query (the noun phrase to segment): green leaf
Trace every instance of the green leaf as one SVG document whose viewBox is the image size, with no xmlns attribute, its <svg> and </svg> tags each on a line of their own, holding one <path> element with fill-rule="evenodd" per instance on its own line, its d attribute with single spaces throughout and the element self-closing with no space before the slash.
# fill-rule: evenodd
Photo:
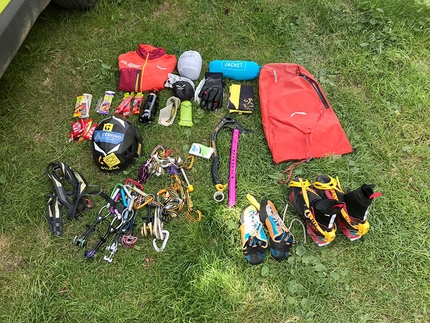
<svg viewBox="0 0 430 323">
<path fill-rule="evenodd" d="M 307 298 L 303 298 L 300 303 L 302 308 L 306 308 L 310 306 L 311 304 L 311 300 Z"/>
<path fill-rule="evenodd" d="M 306 253 L 306 248 L 303 246 L 298 246 L 296 249 L 295 253 L 297 254 L 295 255 L 302 256 Z"/>
<path fill-rule="evenodd" d="M 314 256 L 309 254 L 305 254 L 302 258 L 302 263 L 307 264 L 316 264 L 320 261 L 319 260 L 318 258 Z"/>
<path fill-rule="evenodd" d="M 321 263 L 319 263 L 315 265 L 314 268 L 315 271 L 320 272 L 327 271 L 327 267 Z"/>
<path fill-rule="evenodd" d="M 366 314 L 360 317 L 360 323 L 365 323 L 371 320 L 372 318 L 368 315 Z"/>
<path fill-rule="evenodd" d="M 337 272 L 331 272 L 330 275 L 333 279 L 337 281 L 338 280 L 340 279 L 340 274 Z"/>
<path fill-rule="evenodd" d="M 344 269 L 341 273 L 342 276 L 346 278 L 351 278 L 351 274 L 349 270 L 348 269 Z"/>
<path fill-rule="evenodd" d="M 238 229 L 238 223 L 232 220 L 228 220 L 227 219 L 226 224 L 229 230 L 234 230 Z"/>
<path fill-rule="evenodd" d="M 296 303 L 296 302 L 295 298 L 291 296 L 287 296 L 285 299 L 287 304 L 290 305 L 295 305 Z"/>
<path fill-rule="evenodd" d="M 263 277 L 267 277 L 269 275 L 270 271 L 268 266 L 264 265 L 261 270 L 261 274 Z"/>
<path fill-rule="evenodd" d="M 287 283 L 287 288 L 290 293 L 293 294 L 297 293 L 300 289 L 304 288 L 303 287 L 302 285 L 293 280 Z"/>
<path fill-rule="evenodd" d="M 271 179 L 277 180 L 277 181 L 281 179 L 282 178 L 282 174 L 278 173 L 279 174 L 270 174 L 267 176 Z"/>
</svg>

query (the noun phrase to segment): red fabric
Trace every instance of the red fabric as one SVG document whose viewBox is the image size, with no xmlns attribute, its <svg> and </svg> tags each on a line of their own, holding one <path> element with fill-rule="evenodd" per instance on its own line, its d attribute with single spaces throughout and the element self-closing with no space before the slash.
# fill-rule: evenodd
<svg viewBox="0 0 430 323">
<path fill-rule="evenodd" d="M 259 79 L 259 92 L 263 127 L 268 145 L 275 163 L 344 154 L 352 152 L 353 150 L 343 130 L 337 117 L 320 87 L 311 74 L 303 67 L 297 64 L 283 63 L 266 64 L 261 69 Z M 303 76 L 307 77 L 319 90 L 321 97 L 308 81 Z M 327 107 L 323 104 L 325 100 Z"/>
<path fill-rule="evenodd" d="M 120 77 L 118 89 L 121 91 L 130 92 L 128 91 L 141 92 L 155 90 L 160 90 L 164 88 L 164 84 L 168 78 L 168 74 L 173 72 L 176 66 L 177 60 L 174 55 L 168 55 L 163 48 L 144 44 L 139 44 L 137 50 L 129 52 L 119 55 L 118 60 L 118 64 L 120 73 Z"/>
</svg>

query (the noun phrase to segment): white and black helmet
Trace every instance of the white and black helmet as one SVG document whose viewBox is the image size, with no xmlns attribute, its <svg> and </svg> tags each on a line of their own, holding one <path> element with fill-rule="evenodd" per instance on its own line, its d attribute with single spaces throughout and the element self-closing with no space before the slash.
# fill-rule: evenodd
<svg viewBox="0 0 430 323">
<path fill-rule="evenodd" d="M 92 141 L 93 145 L 93 157 L 96 164 L 102 171 L 111 172 L 117 172 L 123 170 L 133 162 L 135 157 L 141 156 L 142 150 L 142 139 L 140 134 L 134 124 L 124 119 L 114 116 L 112 116 L 100 122 L 94 133 Z"/>
</svg>

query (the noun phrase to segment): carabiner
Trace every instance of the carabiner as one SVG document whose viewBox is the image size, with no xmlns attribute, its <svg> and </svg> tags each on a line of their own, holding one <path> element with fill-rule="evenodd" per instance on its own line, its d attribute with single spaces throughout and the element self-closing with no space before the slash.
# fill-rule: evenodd
<svg viewBox="0 0 430 323">
<path fill-rule="evenodd" d="M 139 195 L 139 196 L 135 202 L 134 203 L 134 207 L 137 211 L 138 210 L 142 208 L 152 202 L 153 200 L 152 196 L 146 195 L 146 197 L 141 195 Z M 142 202 L 143 199 L 143 204 Z"/>
<path fill-rule="evenodd" d="M 154 238 L 153 241 L 153 246 L 156 251 L 159 252 L 163 251 L 165 248 L 170 235 L 169 231 L 165 230 L 162 230 L 163 238 L 163 242 L 160 248 L 157 246 L 156 241 L 158 239 Z"/>
<path fill-rule="evenodd" d="M 186 211 L 186 215 L 191 221 L 196 222 L 200 222 L 202 219 L 202 215 L 201 211 L 197 210 L 193 210 L 191 209 Z M 193 213 L 196 213 L 197 215 L 197 217 L 195 217 L 194 218 Z"/>
<path fill-rule="evenodd" d="M 128 185 L 133 188 L 133 186 L 135 186 L 139 188 L 139 189 L 143 191 L 144 189 L 143 185 L 137 181 L 130 178 L 127 178 L 124 183 L 124 185 Z M 132 184 L 134 185 L 131 185 Z"/>
<path fill-rule="evenodd" d="M 194 157 L 193 155 L 189 155 L 186 160 L 187 161 L 183 162 L 182 167 L 187 170 L 190 170 L 192 167 L 194 163 L 195 158 Z"/>
</svg>

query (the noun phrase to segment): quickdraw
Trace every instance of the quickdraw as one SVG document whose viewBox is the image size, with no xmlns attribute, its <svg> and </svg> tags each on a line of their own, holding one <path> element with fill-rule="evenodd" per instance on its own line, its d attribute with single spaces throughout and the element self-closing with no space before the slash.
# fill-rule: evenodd
<svg viewBox="0 0 430 323">
<path fill-rule="evenodd" d="M 132 247 L 137 240 L 137 237 L 133 236 L 132 234 L 135 223 L 136 212 L 133 207 L 137 196 L 131 192 L 130 186 L 125 184 L 116 184 L 111 194 L 109 203 L 101 208 L 99 211 L 94 224 L 88 227 L 87 231 L 79 237 L 77 236 L 74 238 L 73 243 L 81 247 L 85 246 L 91 233 L 95 232 L 97 227 L 104 220 L 110 217 L 113 217 L 104 235 L 99 238 L 99 239 L 90 250 L 86 250 L 84 254 L 87 259 L 93 259 L 98 252 L 106 242 L 110 235 L 114 235 L 110 245 L 105 248 L 110 253 L 102 259 L 110 263 L 113 261 L 113 257 L 117 252 L 120 241 L 122 241 L 124 247 Z"/>
<path fill-rule="evenodd" d="M 121 214 L 115 208 L 114 213 L 114 217 L 109 226 L 106 232 L 99 240 L 90 250 L 86 250 L 84 254 L 87 259 L 93 259 L 96 254 L 105 243 L 107 240 L 108 236 L 116 232 L 120 229 L 122 225 L 122 221 Z"/>
<path fill-rule="evenodd" d="M 124 209 L 118 210 L 109 203 L 100 209 L 99 213 L 106 212 L 106 208 L 110 212 L 104 217 L 105 219 L 111 216 L 113 217 L 104 235 L 100 237 L 98 241 L 90 250 L 86 250 L 84 254 L 87 259 L 93 259 L 96 254 L 105 243 L 110 235 L 117 232 L 121 228 L 123 224 L 122 214 Z M 119 201 L 123 195 L 121 192 L 122 188 L 122 184 L 117 184 L 114 188 L 112 192 L 111 197 L 115 202 L 119 202 Z M 84 235 L 87 240 L 89 234 L 95 231 L 95 229 L 88 233 L 89 229 Z M 76 236 L 74 240 L 76 240 Z"/>
<path fill-rule="evenodd" d="M 141 229 L 141 234 L 145 237 L 150 236 L 154 236 L 153 242 L 153 246 L 156 251 L 159 252 L 163 251 L 166 246 L 170 233 L 166 230 L 163 229 L 163 224 L 170 218 L 163 215 L 163 211 L 164 207 L 162 203 L 157 202 L 153 202 L 148 205 L 148 214 L 143 217 L 144 223 Z M 157 239 L 163 241 L 161 248 L 157 246 Z M 151 212 L 153 208 L 153 214 Z"/>
<path fill-rule="evenodd" d="M 76 236 L 74 237 L 73 244 L 83 248 L 87 245 L 87 241 L 90 235 L 94 232 L 95 232 L 97 227 L 101 222 L 114 214 L 108 209 L 110 209 L 110 205 L 105 205 L 100 209 L 98 213 L 94 224 L 90 225 L 86 225 L 88 229 L 80 236 Z"/>
</svg>

